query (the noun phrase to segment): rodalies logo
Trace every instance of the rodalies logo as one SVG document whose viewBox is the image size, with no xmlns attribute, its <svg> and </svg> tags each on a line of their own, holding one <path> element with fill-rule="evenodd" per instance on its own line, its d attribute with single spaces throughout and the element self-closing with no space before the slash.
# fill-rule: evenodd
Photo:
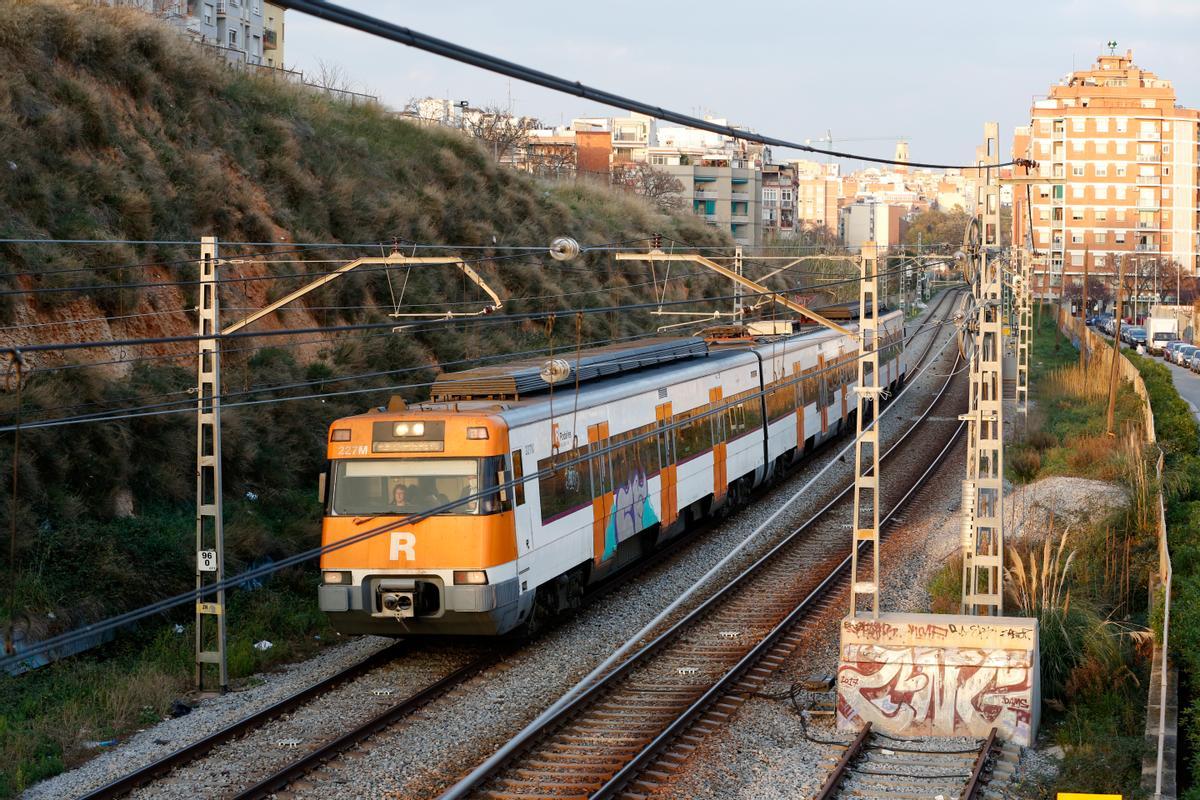
<svg viewBox="0 0 1200 800">
<path fill-rule="evenodd" d="M 407 561 L 415 561 L 415 535 L 410 532 L 392 532 L 390 536 L 389 555 L 389 559 L 393 561 L 399 561 L 402 553 Z"/>
</svg>

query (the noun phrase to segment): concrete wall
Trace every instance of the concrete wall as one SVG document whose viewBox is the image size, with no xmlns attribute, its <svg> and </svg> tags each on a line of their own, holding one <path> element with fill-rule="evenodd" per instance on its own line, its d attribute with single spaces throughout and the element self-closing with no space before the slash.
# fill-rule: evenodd
<svg viewBox="0 0 1200 800">
<path fill-rule="evenodd" d="M 869 720 L 873 728 L 892 735 L 986 737 L 994 726 L 1000 737 L 1025 746 L 1035 741 L 1040 713 L 1040 691 L 1037 623 L 1035 619 L 921 614 L 882 614 L 879 619 L 847 618 L 841 623 L 837 715 L 838 729 L 856 730 Z"/>
</svg>

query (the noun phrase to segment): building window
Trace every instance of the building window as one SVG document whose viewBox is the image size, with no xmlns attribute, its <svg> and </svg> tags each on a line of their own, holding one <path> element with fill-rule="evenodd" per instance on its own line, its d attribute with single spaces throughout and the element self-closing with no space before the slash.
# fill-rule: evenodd
<svg viewBox="0 0 1200 800">
<path fill-rule="evenodd" d="M 1117 164 L 1116 167 L 1115 173 L 1117 177 L 1125 177 L 1127 174 L 1127 167 L 1122 164 Z"/>
<path fill-rule="evenodd" d="M 1107 164 L 1103 162 L 1095 164 L 1095 177 L 1103 177 L 1107 176 Z"/>
<path fill-rule="evenodd" d="M 1075 152 L 1083 152 L 1084 148 L 1084 141 L 1081 139 L 1072 139 L 1072 150 Z"/>
<path fill-rule="evenodd" d="M 1075 177 L 1083 177 L 1085 173 L 1085 169 L 1083 165 L 1077 165 L 1072 165 L 1072 175 Z"/>
<path fill-rule="evenodd" d="M 1118 200 L 1126 200 L 1126 187 L 1122 185 L 1118 185 L 1114 187 L 1115 198 Z"/>
<path fill-rule="evenodd" d="M 1107 185 L 1100 184 L 1094 187 L 1094 196 L 1096 200 L 1106 200 L 1108 188 Z"/>
<path fill-rule="evenodd" d="M 1086 120 L 1082 117 L 1074 117 L 1072 120 L 1072 130 L 1075 132 L 1085 132 L 1085 126 Z"/>
<path fill-rule="evenodd" d="M 1116 132 L 1121 133 L 1127 132 L 1127 126 L 1128 120 L 1124 118 L 1117 118 L 1114 120 L 1115 124 L 1115 128 Z M 1119 148 L 1122 143 L 1118 142 Z"/>
<path fill-rule="evenodd" d="M 1108 122 L 1108 118 L 1098 117 L 1094 120 L 1097 133 L 1107 133 L 1109 128 Z"/>
<path fill-rule="evenodd" d="M 1106 256 L 1102 254 L 1096 254 L 1094 257 L 1094 265 L 1097 267 L 1104 267 L 1106 264 Z"/>
<path fill-rule="evenodd" d="M 1114 232 L 1114 242 L 1118 244 L 1125 244 L 1125 233 L 1120 231 Z"/>
<path fill-rule="evenodd" d="M 1072 188 L 1072 199 L 1083 199 L 1084 195 L 1084 187 L 1080 185 L 1073 185 Z"/>
<path fill-rule="evenodd" d="M 1117 155 L 1125 155 L 1127 152 L 1127 145 L 1126 141 L 1122 140 L 1115 141 L 1115 151 Z"/>
<path fill-rule="evenodd" d="M 1106 243 L 1106 233 L 1101 231 L 1097 231 L 1094 235 L 1094 242 L 1097 244 L 1102 244 Z"/>
<path fill-rule="evenodd" d="M 203 20 L 204 24 L 210 26 L 214 24 L 214 6 L 209 3 L 205 3 L 203 9 Z"/>
<path fill-rule="evenodd" d="M 1071 216 L 1073 221 L 1082 221 L 1084 217 L 1084 214 L 1082 209 L 1076 207 L 1072 209 Z"/>
<path fill-rule="evenodd" d="M 237 29 L 231 29 L 228 32 L 229 46 L 237 48 Z"/>
<path fill-rule="evenodd" d="M 791 188 L 785 188 L 781 190 L 781 199 L 786 202 L 793 200 L 793 192 Z"/>
<path fill-rule="evenodd" d="M 1098 222 L 1102 222 L 1106 221 L 1107 215 L 1107 210 L 1103 208 L 1099 208 L 1095 210 L 1095 220 Z"/>
</svg>

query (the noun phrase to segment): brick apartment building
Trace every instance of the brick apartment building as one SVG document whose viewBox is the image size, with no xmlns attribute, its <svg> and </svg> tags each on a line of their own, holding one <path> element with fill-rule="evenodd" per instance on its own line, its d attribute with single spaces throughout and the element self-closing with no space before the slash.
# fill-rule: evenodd
<svg viewBox="0 0 1200 800">
<path fill-rule="evenodd" d="M 1091 275 L 1115 274 L 1117 258 L 1125 255 L 1129 269 L 1146 269 L 1170 260 L 1178 263 L 1186 274 L 1197 271 L 1198 175 L 1197 151 L 1200 111 L 1178 106 L 1172 83 L 1133 64 L 1132 53 L 1101 55 L 1091 69 L 1073 72 L 1032 105 L 1030 126 L 1015 130 L 1013 154 L 1038 161 L 1037 174 L 1062 181 L 1061 185 L 1035 185 L 1030 188 L 1028 205 L 1024 186 L 1013 193 L 1013 241 L 1024 243 L 1031 224 L 1034 248 L 1046 255 L 1036 270 L 1034 290 L 1040 294 L 1058 294 L 1065 274 L 1069 283 L 1076 283 L 1088 257 Z"/>
</svg>

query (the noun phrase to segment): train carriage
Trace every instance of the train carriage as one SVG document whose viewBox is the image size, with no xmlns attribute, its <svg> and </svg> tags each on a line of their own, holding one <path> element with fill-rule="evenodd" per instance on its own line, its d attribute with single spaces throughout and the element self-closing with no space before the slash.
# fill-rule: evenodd
<svg viewBox="0 0 1200 800">
<path fill-rule="evenodd" d="M 323 554 L 319 601 L 337 629 L 350 634 L 501 634 L 578 605 L 587 587 L 653 550 L 697 519 L 745 503 L 753 489 L 838 432 L 853 418 L 857 347 L 855 339 L 824 329 L 795 336 L 659 339 L 585 351 L 566 360 L 536 360 L 445 375 L 435 383 L 430 401 L 407 407 L 401 403 L 335 422 L 330 426 L 322 542 L 330 544 L 417 513 L 436 511 L 426 518 Z M 881 369 L 884 381 L 895 386 L 905 378 L 901 316 L 892 312 L 881 319 Z"/>
</svg>

